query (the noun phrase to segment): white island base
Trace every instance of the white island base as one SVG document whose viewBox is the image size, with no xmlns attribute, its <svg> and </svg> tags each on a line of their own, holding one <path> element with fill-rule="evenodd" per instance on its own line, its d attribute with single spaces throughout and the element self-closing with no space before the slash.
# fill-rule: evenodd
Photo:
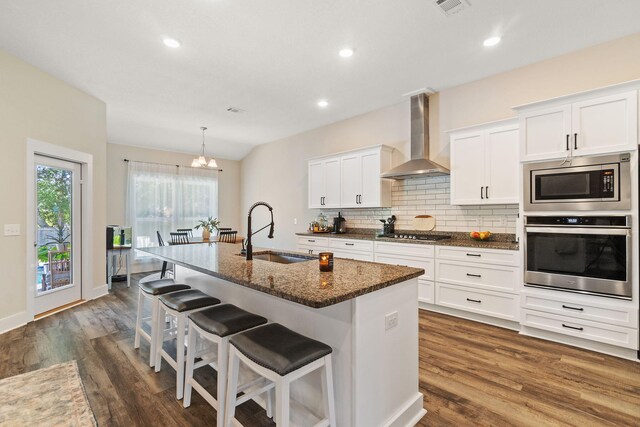
<svg viewBox="0 0 640 427">
<path fill-rule="evenodd" d="M 339 427 L 414 426 L 426 413 L 423 404 L 423 395 L 419 392 L 418 319 L 418 280 L 413 279 L 378 290 L 344 302 L 317 309 L 289 301 L 180 266 L 176 266 L 176 280 L 201 290 L 222 300 L 268 318 L 270 322 L 277 322 L 297 332 L 330 345 L 333 349 L 333 370 L 337 423 Z M 292 383 L 291 398 L 316 414 L 323 414 L 319 371 Z M 397 325 L 387 329 L 386 316 L 397 311 Z M 292 425 L 298 425 L 292 412 Z"/>
</svg>

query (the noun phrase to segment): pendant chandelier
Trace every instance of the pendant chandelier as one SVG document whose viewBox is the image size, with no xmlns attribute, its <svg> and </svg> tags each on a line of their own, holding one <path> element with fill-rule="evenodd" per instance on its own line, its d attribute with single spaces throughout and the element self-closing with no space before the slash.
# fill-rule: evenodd
<svg viewBox="0 0 640 427">
<path fill-rule="evenodd" d="M 205 145 L 204 132 L 208 129 L 205 127 L 201 127 L 202 133 L 202 144 L 200 156 L 193 159 L 191 167 L 202 167 L 217 168 L 218 166 L 216 161 L 212 156 L 208 162 L 205 157 Z"/>
</svg>

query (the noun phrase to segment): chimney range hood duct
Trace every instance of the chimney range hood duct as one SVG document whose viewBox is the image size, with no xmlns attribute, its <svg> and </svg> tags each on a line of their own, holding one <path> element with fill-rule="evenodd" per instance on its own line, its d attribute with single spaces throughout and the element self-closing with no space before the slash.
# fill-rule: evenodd
<svg viewBox="0 0 640 427">
<path fill-rule="evenodd" d="M 450 170 L 430 160 L 429 159 L 429 112 L 428 97 L 426 93 L 422 93 L 411 97 L 411 160 L 393 168 L 387 172 L 380 174 L 382 178 L 392 179 L 397 180 L 414 177 L 437 176 L 450 175 Z"/>
</svg>

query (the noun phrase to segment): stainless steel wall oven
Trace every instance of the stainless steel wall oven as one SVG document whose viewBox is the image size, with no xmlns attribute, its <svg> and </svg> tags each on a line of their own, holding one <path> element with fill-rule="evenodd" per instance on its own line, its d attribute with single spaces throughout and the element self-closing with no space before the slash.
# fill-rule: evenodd
<svg viewBox="0 0 640 427">
<path fill-rule="evenodd" d="M 573 211 L 596 210 L 629 210 L 631 205 L 630 153 L 612 155 L 574 158 L 563 164 L 558 161 L 524 164 L 524 211 Z"/>
<path fill-rule="evenodd" d="M 599 295 L 618 298 L 631 299 L 631 216 L 525 216 L 525 286 L 543 287 L 567 291 Z"/>
</svg>

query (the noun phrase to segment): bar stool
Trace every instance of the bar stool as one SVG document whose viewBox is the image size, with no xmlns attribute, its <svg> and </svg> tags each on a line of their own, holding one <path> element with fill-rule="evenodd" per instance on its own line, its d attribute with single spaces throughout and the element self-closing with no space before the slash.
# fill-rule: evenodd
<svg viewBox="0 0 640 427">
<path fill-rule="evenodd" d="M 233 335 L 267 323 L 267 319 L 261 316 L 253 314 L 230 304 L 222 304 L 189 315 L 189 324 L 184 396 L 183 404 L 185 408 L 189 407 L 193 387 L 217 412 L 217 426 L 223 426 L 224 420 L 225 397 L 227 384 L 227 376 L 229 345 L 229 339 Z M 193 378 L 193 370 L 211 364 L 217 372 L 217 400 L 207 390 Z M 198 337 L 215 344 L 217 348 L 213 351 L 209 348 L 198 350 Z M 195 358 L 202 359 L 196 363 Z"/>
<path fill-rule="evenodd" d="M 220 304 L 220 300 L 197 290 L 190 289 L 174 292 L 159 296 L 160 303 L 156 329 L 157 333 L 155 360 L 155 372 L 159 372 L 161 368 L 161 362 L 163 358 L 176 370 L 176 396 L 178 400 L 182 399 L 184 388 L 185 356 L 185 334 L 188 321 L 188 315 L 214 305 Z M 163 348 L 163 343 L 168 339 L 172 340 L 176 339 L 176 359 L 173 359 Z M 171 326 L 167 329 L 164 328 L 165 320 L 167 315 L 172 316 L 175 320 L 176 328 Z M 167 339 L 167 332 L 170 335 Z"/>
<path fill-rule="evenodd" d="M 277 323 L 271 323 L 233 336 L 230 340 L 230 351 L 229 374 L 226 402 L 225 427 L 234 422 L 240 424 L 234 418 L 236 406 L 268 390 L 270 394 L 275 387 L 276 401 L 276 425 L 283 427 L 288 427 L 290 423 L 290 383 L 318 369 L 323 368 L 322 383 L 325 418 L 317 423 L 315 427 L 327 426 L 336 427 L 331 357 L 331 346 L 296 333 Z M 247 367 L 271 382 L 268 387 L 259 389 L 251 393 L 246 393 L 237 399 L 238 387 L 238 378 L 240 362 L 244 363 Z"/>
<path fill-rule="evenodd" d="M 150 343 L 150 348 L 149 363 L 150 367 L 154 367 L 155 362 L 156 332 L 157 319 L 159 306 L 159 296 L 165 294 L 176 291 L 190 289 L 189 285 L 178 284 L 172 279 L 159 279 L 139 283 L 137 314 L 136 323 L 134 345 L 136 349 L 140 347 L 140 338 L 142 337 Z M 151 302 L 152 313 L 150 317 L 143 318 L 144 306 L 146 300 Z M 144 322 L 148 322 L 151 330 L 149 335 L 142 327 Z"/>
</svg>

